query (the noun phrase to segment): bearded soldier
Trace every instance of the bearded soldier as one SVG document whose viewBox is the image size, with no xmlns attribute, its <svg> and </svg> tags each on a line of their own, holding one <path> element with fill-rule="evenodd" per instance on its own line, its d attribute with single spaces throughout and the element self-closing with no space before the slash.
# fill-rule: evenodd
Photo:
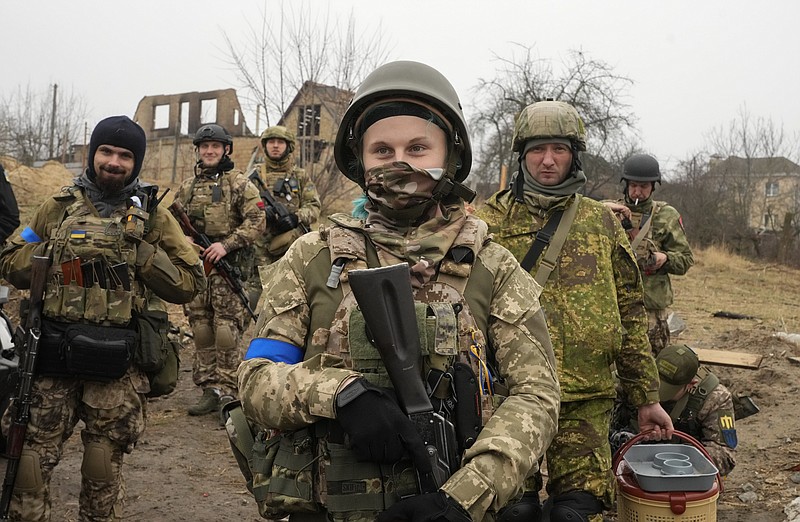
<svg viewBox="0 0 800 522">
<path fill-rule="evenodd" d="M 658 402 L 658 377 L 647 338 L 641 279 L 629 243 L 613 213 L 602 204 L 577 194 L 586 181 L 578 153 L 586 149 L 585 128 L 574 107 L 560 101 L 542 101 L 527 106 L 517 118 L 512 149 L 518 153 L 519 169 L 510 188 L 493 195 L 479 213 L 498 242 L 507 247 L 544 288 L 541 299 L 558 363 L 561 397 L 558 432 L 547 453 L 548 483 L 551 521 L 602 521 L 602 511 L 614 503 L 614 485 L 608 436 L 610 415 L 616 393 L 610 363 L 614 362 L 633 405 L 638 408 L 639 425 L 648 438 L 658 440 L 672 435 L 672 423 Z M 536 495 L 542 484 L 538 475 L 522 503 L 539 503 Z"/>
<path fill-rule="evenodd" d="M 262 190 L 270 190 L 276 202 L 284 206 L 286 213 L 283 217 L 275 209 L 265 208 L 267 216 L 267 230 L 265 235 L 259 237 L 256 243 L 256 266 L 266 266 L 272 264 L 284 254 L 294 240 L 318 220 L 320 209 L 320 200 L 313 183 L 304 170 L 295 165 L 295 135 L 284 126 L 274 126 L 266 129 L 261 136 L 261 142 L 265 157 L 263 163 L 257 167 L 258 184 L 262 184 Z"/>
<path fill-rule="evenodd" d="M 11 520 L 50 521 L 51 503 L 49 484 L 64 447 L 79 421 L 85 422 L 80 436 L 84 445 L 78 520 L 108 521 L 120 518 L 124 492 L 122 476 L 123 454 L 131 452 L 145 428 L 146 394 L 153 392 L 148 377 L 139 364 L 146 345 L 167 340 L 166 301 L 182 304 L 188 302 L 207 285 L 199 259 L 169 211 L 158 206 L 157 187 L 140 181 L 138 176 L 144 160 L 146 141 L 144 130 L 126 116 L 102 119 L 93 130 L 89 145 L 88 166 L 84 174 L 37 209 L 30 222 L 0 255 L 0 275 L 22 290 L 30 287 L 32 255 L 47 256 L 52 261 L 44 298 L 43 314 L 29 419 L 11 504 Z M 8 427 L 8 411 L 3 424 Z"/>
<path fill-rule="evenodd" d="M 670 274 L 683 276 L 694 263 L 692 252 L 685 233 L 681 217 L 677 210 L 663 201 L 653 200 L 656 183 L 662 182 L 658 161 L 654 157 L 644 154 L 634 154 L 624 162 L 622 177 L 624 198 L 613 204 L 607 203 L 626 224 L 625 217 L 629 218 L 630 226 L 628 234 L 642 274 L 649 327 L 648 334 L 653 352 L 657 355 L 671 341 L 668 323 L 668 307 L 674 302 Z"/>
<path fill-rule="evenodd" d="M 298 239 L 269 273 L 266 303 L 257 325 L 257 333 L 238 372 L 244 413 L 257 425 L 281 430 L 259 446 L 277 449 L 274 466 L 254 476 L 254 491 L 268 483 L 268 494 L 259 501 L 261 514 L 272 519 L 288 515 L 292 521 L 457 521 L 488 520 L 518 491 L 555 433 L 558 392 L 553 355 L 537 296 L 539 289 L 508 252 L 488 238 L 485 223 L 466 213 L 463 204 L 475 194 L 463 184 L 471 168 L 471 146 L 459 100 L 450 82 L 431 66 L 402 60 L 379 67 L 364 80 L 344 116 L 334 147 L 337 167 L 369 196 L 364 220 L 337 213 L 331 224 Z M 396 400 L 384 361 L 365 333 L 364 320 L 351 291 L 350 276 L 356 269 L 391 266 L 407 272 L 413 291 L 419 331 L 426 332 L 419 374 L 408 378 L 425 380 L 433 407 L 457 426 L 471 427 L 471 438 L 458 439 L 456 463 L 449 478 L 423 491 L 415 477 L 432 469 L 423 440 Z M 472 393 L 454 384 L 467 373 L 475 387 Z M 292 487 L 280 488 L 281 478 L 289 476 Z"/>
<path fill-rule="evenodd" d="M 257 237 L 264 233 L 265 221 L 257 189 L 241 171 L 235 170 L 230 155 L 233 150 L 232 138 L 222 126 L 207 123 L 198 129 L 193 140 L 198 156 L 194 177 L 182 183 L 174 199 L 185 208 L 193 227 L 200 233 L 206 235 L 211 243 L 202 253 L 209 278 L 209 288 L 185 307 L 194 338 L 195 352 L 193 380 L 203 391 L 199 401 L 188 409 L 189 415 L 201 415 L 217 412 L 219 408 L 237 395 L 236 370 L 241 358 L 239 345 L 246 323 L 247 311 L 230 285 L 213 265 L 224 258 L 237 272 L 228 276 L 244 279 L 252 272 L 254 254 L 253 245 Z"/>
</svg>

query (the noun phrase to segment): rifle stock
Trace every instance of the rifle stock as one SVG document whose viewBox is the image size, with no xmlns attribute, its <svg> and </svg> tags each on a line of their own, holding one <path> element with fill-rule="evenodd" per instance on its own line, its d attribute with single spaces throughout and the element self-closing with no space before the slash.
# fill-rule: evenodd
<svg viewBox="0 0 800 522">
<path fill-rule="evenodd" d="M 30 414 L 32 388 L 41 330 L 41 314 L 46 284 L 51 261 L 49 257 L 33 256 L 31 271 L 30 304 L 24 330 L 19 337 L 25 339 L 22 351 L 22 359 L 19 369 L 20 374 L 14 399 L 6 450 L 7 466 L 0 499 L 0 520 L 8 520 L 11 499 L 18 471 Z"/>
<path fill-rule="evenodd" d="M 251 307 L 247 293 L 241 283 L 241 274 L 238 267 L 233 267 L 228 261 L 223 258 L 213 263 L 213 266 L 231 289 L 237 296 L 254 321 L 258 319 Z M 184 233 L 193 238 L 194 241 L 204 249 L 208 248 L 212 243 L 208 236 L 196 230 L 193 226 L 189 217 L 181 203 L 175 199 L 168 208 L 173 215 L 178 221 Z"/>
<path fill-rule="evenodd" d="M 258 174 L 258 170 L 254 169 L 249 176 L 249 179 L 258 185 L 261 198 L 265 205 L 272 210 L 279 219 L 289 215 L 290 213 L 284 205 L 274 199 L 270 189 L 265 184 Z M 310 231 L 307 225 L 298 220 L 298 226 L 304 235 Z"/>
<path fill-rule="evenodd" d="M 415 425 L 425 444 L 433 470 L 432 477 L 418 475 L 421 491 L 426 492 L 437 491 L 458 466 L 454 427 L 452 423 L 434 411 L 425 386 L 420 365 L 421 359 L 421 349 L 408 265 L 402 263 L 385 267 L 350 271 L 348 275 L 351 288 L 369 329 L 369 333 L 381 356 L 402 408 Z"/>
</svg>

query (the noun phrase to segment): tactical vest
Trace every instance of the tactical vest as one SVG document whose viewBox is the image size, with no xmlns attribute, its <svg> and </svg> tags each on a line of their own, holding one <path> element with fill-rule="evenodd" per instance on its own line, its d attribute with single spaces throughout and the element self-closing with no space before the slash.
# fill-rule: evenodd
<svg viewBox="0 0 800 522">
<path fill-rule="evenodd" d="M 329 520 L 374 520 L 375 515 L 406 496 L 418 493 L 416 473 L 410 461 L 386 465 L 358 461 L 345 444 L 343 432 L 336 422 L 323 420 L 308 428 L 276 435 L 269 429 L 256 434 L 252 454 L 250 483 L 262 516 L 269 518 L 282 518 L 289 513 L 326 511 Z M 459 445 L 459 456 L 473 441 L 508 392 L 496 378 L 492 356 L 488 351 L 485 335 L 470 309 L 466 293 L 474 257 L 448 254 L 441 263 L 436 279 L 415 290 L 415 308 L 421 339 L 424 377 L 431 392 L 431 401 L 435 409 L 457 425 L 474 427 L 471 440 L 465 437 Z M 332 288 L 341 285 L 343 297 L 334 315 L 325 346 L 325 352 L 341 357 L 347 367 L 354 369 L 375 385 L 389 387 L 391 383 L 378 351 L 368 340 L 364 320 L 349 286 L 348 274 L 350 270 L 381 266 L 375 249 L 360 229 L 339 226 L 321 228 L 320 237 L 328 244 L 332 266 L 327 285 Z M 475 397 L 460 397 L 465 404 L 470 400 L 481 404 L 480 418 L 460 419 L 454 390 L 459 376 L 453 374 L 468 367 L 477 391 Z M 247 454 L 246 445 L 239 444 L 242 454 Z"/>
<path fill-rule="evenodd" d="M 702 366 L 698 371 L 698 375 L 702 379 L 693 389 L 677 402 L 670 412 L 670 416 L 676 429 L 684 432 L 699 440 L 702 436 L 702 426 L 697 417 L 710 393 L 719 385 L 719 378 Z"/>
<path fill-rule="evenodd" d="M 233 175 L 230 171 L 219 175 L 216 180 L 205 178 L 199 183 L 200 176 L 195 176 L 188 190 L 188 198 L 184 205 L 187 213 L 198 232 L 206 234 L 213 242 L 226 237 L 233 231 L 232 217 L 230 213 L 234 189 L 233 184 Z"/>
<path fill-rule="evenodd" d="M 298 167 L 294 166 L 287 171 L 268 170 L 266 164 L 262 164 L 261 171 L 261 177 L 267 187 L 278 200 L 285 205 L 290 212 L 296 213 L 300 207 L 301 188 L 298 175 L 304 171 Z"/>
<path fill-rule="evenodd" d="M 51 231 L 48 248 L 53 261 L 44 297 L 42 333 L 36 373 L 46 376 L 70 376 L 102 381 L 117 379 L 125 375 L 133 359 L 137 340 L 136 328 L 132 321 L 133 315 L 142 311 L 145 305 L 145 289 L 135 279 L 137 245 L 125 236 L 125 207 L 118 209 L 108 218 L 100 217 L 93 211 L 93 207 L 80 190 L 74 187 L 69 194 L 55 198 L 64 201 L 75 199 L 65 209 L 59 221 Z"/>
<path fill-rule="evenodd" d="M 143 289 L 135 280 L 136 245 L 125 237 L 124 230 L 125 209 L 121 208 L 108 218 L 102 218 L 93 213 L 90 204 L 79 190 L 73 189 L 67 197 L 76 199 L 66 209 L 60 222 L 51 232 L 50 241 L 52 256 L 51 276 L 47 285 L 43 313 L 45 317 L 60 321 L 94 323 L 104 325 L 128 325 L 134 311 L 141 311 L 144 304 Z"/>
</svg>

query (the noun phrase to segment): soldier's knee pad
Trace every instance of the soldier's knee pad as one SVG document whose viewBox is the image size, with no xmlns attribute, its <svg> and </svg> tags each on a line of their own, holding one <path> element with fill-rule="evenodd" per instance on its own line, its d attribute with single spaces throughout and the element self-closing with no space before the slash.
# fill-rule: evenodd
<svg viewBox="0 0 800 522">
<path fill-rule="evenodd" d="M 195 325 L 193 329 L 194 343 L 196 347 L 205 347 L 214 346 L 215 342 L 215 337 L 213 329 L 209 323 L 201 323 L 196 325 Z"/>
<path fill-rule="evenodd" d="M 216 336 L 216 347 L 224 349 L 231 349 L 235 348 L 238 342 L 238 333 L 228 324 L 224 324 L 217 327 Z"/>
<path fill-rule="evenodd" d="M 37 453 L 29 449 L 23 449 L 20 456 L 17 475 L 15 485 L 15 490 L 19 492 L 33 492 L 39 489 L 44 485 L 43 482 L 40 458 Z"/>
<path fill-rule="evenodd" d="M 542 509 L 538 494 L 536 491 L 524 493 L 521 499 L 515 502 L 509 504 L 498 512 L 497 522 L 540 522 L 542 519 Z"/>
<path fill-rule="evenodd" d="M 85 444 L 81 472 L 83 477 L 87 479 L 99 482 L 109 482 L 114 478 L 112 463 L 112 458 L 114 449 L 108 442 L 89 442 Z"/>
<path fill-rule="evenodd" d="M 593 495 L 584 491 L 574 491 L 554 497 L 552 508 L 550 512 L 550 522 L 590 522 L 590 516 L 602 513 L 603 509 L 603 503 Z"/>
</svg>

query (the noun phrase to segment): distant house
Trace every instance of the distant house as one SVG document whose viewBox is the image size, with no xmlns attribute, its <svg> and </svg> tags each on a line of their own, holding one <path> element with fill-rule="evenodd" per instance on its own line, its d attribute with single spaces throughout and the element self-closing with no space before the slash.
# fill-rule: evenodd
<svg viewBox="0 0 800 522">
<path fill-rule="evenodd" d="M 800 166 L 785 157 L 755 158 L 743 158 L 732 156 L 724 159 L 713 157 L 709 165 L 708 176 L 716 178 L 727 186 L 740 192 L 747 192 L 750 208 L 748 222 L 749 227 L 756 230 L 773 231 L 781 229 L 786 215 L 791 213 L 796 221 L 800 209 Z"/>
<path fill-rule="evenodd" d="M 244 169 L 248 164 L 254 146 L 258 145 L 258 137 L 254 136 L 247 126 L 235 89 L 223 89 L 211 91 L 145 96 L 140 100 L 133 119 L 144 129 L 147 139 L 147 151 L 142 169 L 142 176 L 145 180 L 178 182 L 192 175 L 196 159 L 192 139 L 197 130 L 204 124 L 216 123 L 224 127 L 232 136 L 234 144 L 232 158 L 237 168 Z"/>
</svg>

